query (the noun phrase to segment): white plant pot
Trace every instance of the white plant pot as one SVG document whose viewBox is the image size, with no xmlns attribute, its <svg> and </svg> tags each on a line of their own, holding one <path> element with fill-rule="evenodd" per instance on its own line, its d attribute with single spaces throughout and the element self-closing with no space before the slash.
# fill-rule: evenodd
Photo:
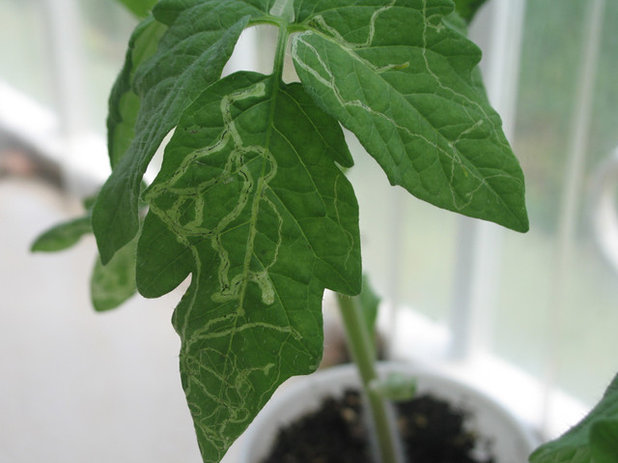
<svg viewBox="0 0 618 463">
<path fill-rule="evenodd" d="M 454 405 L 470 413 L 473 427 L 484 442 L 491 442 L 492 454 L 496 456 L 496 463 L 526 463 L 530 454 L 539 443 L 534 434 L 501 406 L 494 401 L 470 387 L 427 370 L 416 368 L 408 364 L 390 363 L 381 363 L 378 370 L 382 376 L 392 372 L 400 372 L 417 378 L 417 394 L 428 392 L 437 397 L 448 400 Z M 359 380 L 355 365 L 345 365 L 324 370 L 305 377 L 293 378 L 281 387 L 258 415 L 242 437 L 239 450 L 239 463 L 257 463 L 268 455 L 280 428 L 309 412 L 319 409 L 324 398 L 330 396 L 340 396 L 346 388 L 358 387 Z"/>
</svg>

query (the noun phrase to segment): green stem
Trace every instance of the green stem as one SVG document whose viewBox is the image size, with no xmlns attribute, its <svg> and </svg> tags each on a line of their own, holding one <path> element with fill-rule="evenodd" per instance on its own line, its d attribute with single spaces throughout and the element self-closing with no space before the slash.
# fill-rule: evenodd
<svg viewBox="0 0 618 463">
<path fill-rule="evenodd" d="M 341 294 L 337 294 L 339 306 L 345 330 L 349 349 L 359 371 L 362 385 L 367 398 L 370 409 L 370 415 L 375 433 L 374 439 L 377 440 L 377 446 L 382 463 L 399 463 L 401 459 L 400 451 L 398 453 L 397 436 L 388 409 L 388 405 L 381 395 L 371 388 L 371 382 L 379 380 L 375 368 L 376 356 L 370 334 L 362 315 L 360 306 L 356 299 Z"/>
<path fill-rule="evenodd" d="M 287 43 L 289 35 L 288 26 L 287 22 L 282 21 L 279 26 L 279 32 L 277 48 L 275 56 L 274 64 L 273 69 L 273 74 L 276 83 L 280 82 L 282 79 L 285 57 L 287 47 Z"/>
</svg>

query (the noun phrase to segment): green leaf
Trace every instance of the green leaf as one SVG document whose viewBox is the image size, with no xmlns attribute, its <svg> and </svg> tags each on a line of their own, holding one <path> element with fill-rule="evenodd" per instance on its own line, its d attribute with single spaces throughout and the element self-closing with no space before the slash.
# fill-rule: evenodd
<svg viewBox="0 0 618 463">
<path fill-rule="evenodd" d="M 618 437 L 618 375 L 616 375 L 600 402 L 595 406 L 583 420 L 563 435 L 557 439 L 542 445 L 530 456 L 530 463 L 615 463 L 617 454 L 616 444 Z"/>
<path fill-rule="evenodd" d="M 417 381 L 415 377 L 410 376 L 400 373 L 389 373 L 386 378 L 374 380 L 370 384 L 371 389 L 377 393 L 383 398 L 394 401 L 406 401 L 411 399 L 415 396 L 417 388 Z"/>
<path fill-rule="evenodd" d="M 135 126 L 140 106 L 140 99 L 132 90 L 135 70 L 139 65 L 151 57 L 156 52 L 157 44 L 168 27 L 156 21 L 152 17 L 148 17 L 137 26 L 130 39 L 124 65 L 111 91 L 109 102 L 109 112 L 107 121 L 108 147 L 110 162 L 113 169 L 129 147 L 131 142 L 135 135 Z"/>
<path fill-rule="evenodd" d="M 485 4 L 487 0 L 455 0 L 456 10 L 461 17 L 468 23 L 470 23 L 480 8 Z"/>
<path fill-rule="evenodd" d="M 324 287 L 349 294 L 359 293 L 361 284 L 358 208 L 352 187 L 333 160 L 350 158 L 339 124 L 317 108 L 299 84 L 285 85 L 274 82 L 273 78 L 251 73 L 236 73 L 209 87 L 185 113 L 166 149 L 160 173 L 144 195 L 150 206 L 138 247 L 137 288 L 146 295 L 159 295 L 158 285 L 169 291 L 191 272 L 191 285 L 174 312 L 173 323 L 182 340 L 180 366 L 182 381 L 193 418 L 202 454 L 206 462 L 218 462 L 235 438 L 241 434 L 278 386 L 290 376 L 312 372 L 320 361 L 323 343 L 321 305 Z M 156 241 L 157 253 L 151 250 Z"/>
<path fill-rule="evenodd" d="M 82 199 L 82 204 L 84 208 L 85 209 L 90 213 L 96 201 L 98 195 L 98 191 L 97 193 L 93 194 Z"/>
<path fill-rule="evenodd" d="M 392 184 L 401 185 L 414 195 L 437 206 L 469 216 L 490 220 L 518 231 L 527 231 L 528 223 L 525 207 L 523 173 L 502 131 L 500 118 L 488 104 L 473 74 L 481 55 L 477 47 L 442 20 L 454 10 L 451 0 L 395 0 L 390 2 L 367 2 L 363 6 L 351 1 L 338 2 L 341 6 L 321 3 L 300 11 L 298 20 L 308 29 L 292 38 L 292 54 L 298 75 L 316 102 L 355 134 L 369 153 L 379 162 Z"/>
<path fill-rule="evenodd" d="M 149 12 L 157 1 L 158 0 L 117 0 L 123 4 L 132 12 L 139 17 L 143 17 L 147 16 Z"/>
<path fill-rule="evenodd" d="M 236 0 L 199 2 L 178 0 L 157 3 L 153 11 L 154 18 L 163 23 L 172 19 L 168 29 L 161 39 L 155 55 L 141 64 L 135 72 L 134 88 L 141 102 L 135 126 L 135 136 L 125 154 L 121 157 L 101 191 L 93 212 L 93 227 L 103 264 L 108 262 L 116 251 L 130 241 L 138 231 L 138 200 L 141 180 L 150 161 L 164 138 L 176 125 L 183 112 L 206 87 L 218 79 L 225 64 L 231 55 L 240 34 L 251 18 L 262 17 L 265 13 L 247 2 Z M 167 9 L 175 5 L 177 15 L 171 19 Z M 128 105 L 134 108 L 135 101 Z"/>
<path fill-rule="evenodd" d="M 54 252 L 64 250 L 69 248 L 76 244 L 83 236 L 92 232 L 90 214 L 61 223 L 49 229 L 37 237 L 31 247 L 31 252 Z"/>
<path fill-rule="evenodd" d="M 160 220 L 156 214 L 147 214 L 138 246 L 138 258 L 136 272 L 136 280 L 139 291 L 144 297 L 156 298 L 168 293 L 179 285 L 191 272 L 194 267 L 194 261 L 191 249 L 178 240 L 173 232 Z M 151 251 L 156 248 L 156 252 Z"/>
<path fill-rule="evenodd" d="M 107 265 L 103 266 L 99 257 L 95 264 L 91 278 L 90 285 L 91 300 L 96 311 L 107 311 L 116 308 L 133 296 L 136 292 L 135 274 L 137 245 L 137 238 L 135 238 L 117 252 Z"/>
<path fill-rule="evenodd" d="M 591 429 L 590 436 L 591 451 L 594 463 L 616 463 L 618 460 L 618 417 L 610 420 L 599 420 L 594 423 Z"/>
</svg>

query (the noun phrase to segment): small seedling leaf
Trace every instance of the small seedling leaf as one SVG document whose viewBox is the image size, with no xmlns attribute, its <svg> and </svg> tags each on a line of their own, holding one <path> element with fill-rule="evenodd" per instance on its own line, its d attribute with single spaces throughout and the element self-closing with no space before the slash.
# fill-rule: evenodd
<svg viewBox="0 0 618 463">
<path fill-rule="evenodd" d="M 54 252 L 64 250 L 69 248 L 76 244 L 84 235 L 92 233 L 90 213 L 82 217 L 64 222 L 52 227 L 37 237 L 31 247 L 31 252 Z"/>
<path fill-rule="evenodd" d="M 386 378 L 374 381 L 370 384 L 370 388 L 384 398 L 388 400 L 397 401 L 403 401 L 412 399 L 416 393 L 417 383 L 416 379 L 399 373 L 391 373 Z"/>
<path fill-rule="evenodd" d="M 108 263 L 105 267 L 97 257 L 90 282 L 91 298 L 93 306 L 97 311 L 107 311 L 116 308 L 133 296 L 136 292 L 135 272 L 137 245 L 137 238 L 135 238 L 118 251 Z"/>
</svg>

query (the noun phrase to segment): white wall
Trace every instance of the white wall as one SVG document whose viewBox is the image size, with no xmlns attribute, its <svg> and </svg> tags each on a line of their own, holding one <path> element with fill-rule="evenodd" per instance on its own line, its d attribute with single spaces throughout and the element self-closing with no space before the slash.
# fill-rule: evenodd
<svg viewBox="0 0 618 463">
<path fill-rule="evenodd" d="M 171 462 L 201 462 L 179 378 L 177 361 L 179 341 L 170 323 L 171 314 L 180 293 L 153 301 L 133 300 L 114 312 L 96 314 L 88 301 L 88 282 L 95 253 L 94 240 L 88 239 L 71 250 L 53 254 L 29 254 L 28 248 L 36 235 L 50 225 L 75 215 L 80 209 L 48 186 L 28 180 L 0 179 L 0 338 L 0 463 L 26 463 L 44 461 L 48 463 Z"/>
</svg>

